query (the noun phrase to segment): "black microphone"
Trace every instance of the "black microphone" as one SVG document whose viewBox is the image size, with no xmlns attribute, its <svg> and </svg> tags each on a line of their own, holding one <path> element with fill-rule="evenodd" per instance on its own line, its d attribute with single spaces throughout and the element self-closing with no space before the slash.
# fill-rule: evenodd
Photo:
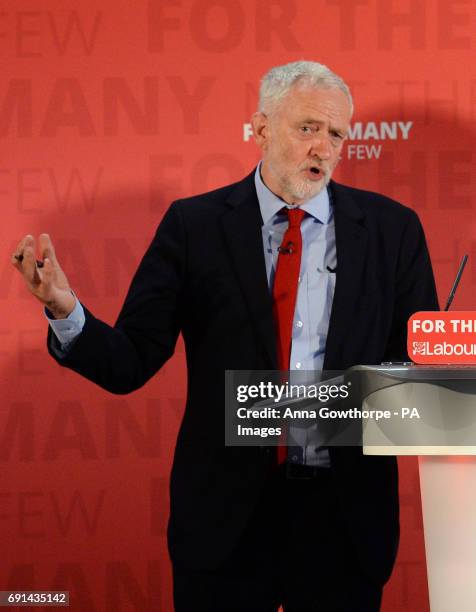
<svg viewBox="0 0 476 612">
<path fill-rule="evenodd" d="M 464 255 L 460 264 L 456 277 L 455 281 L 452 288 L 445 307 L 443 311 L 448 311 L 451 304 L 455 295 L 455 293 L 461 279 L 462 274 L 468 259 L 468 255 Z"/>
<path fill-rule="evenodd" d="M 282 246 L 278 247 L 278 252 L 284 254 L 292 254 L 294 251 L 294 244 L 292 241 L 288 241 L 285 247 Z"/>
</svg>

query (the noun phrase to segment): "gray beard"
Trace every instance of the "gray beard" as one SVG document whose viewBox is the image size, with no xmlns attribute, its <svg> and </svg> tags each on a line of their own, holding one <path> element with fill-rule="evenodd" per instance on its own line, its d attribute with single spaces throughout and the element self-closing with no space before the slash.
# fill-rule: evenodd
<svg viewBox="0 0 476 612">
<path fill-rule="evenodd" d="M 287 179 L 283 181 L 282 185 L 285 192 L 290 194 L 291 198 L 297 200 L 306 200 L 316 196 L 328 185 L 330 179 L 330 175 L 326 175 L 325 179 L 316 190 L 315 186 L 313 183 L 305 181 L 292 182 Z"/>
</svg>

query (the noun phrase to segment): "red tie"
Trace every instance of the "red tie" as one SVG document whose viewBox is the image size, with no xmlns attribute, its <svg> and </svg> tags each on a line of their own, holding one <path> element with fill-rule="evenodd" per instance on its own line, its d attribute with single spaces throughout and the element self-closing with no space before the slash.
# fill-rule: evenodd
<svg viewBox="0 0 476 612">
<path fill-rule="evenodd" d="M 289 370 L 293 324 L 300 270 L 302 248 L 301 223 L 305 213 L 299 208 L 285 209 L 288 216 L 289 225 L 280 247 L 273 289 L 273 308 L 277 334 L 277 344 L 278 366 L 280 370 L 285 371 Z M 284 463 L 287 456 L 287 447 L 279 444 L 277 456 L 278 464 Z"/>
<path fill-rule="evenodd" d="M 291 347 L 292 331 L 301 261 L 302 241 L 300 226 L 305 213 L 299 208 L 285 209 L 288 215 L 289 225 L 280 247 L 273 289 L 273 307 L 277 333 L 278 365 L 281 370 L 287 371 L 289 367 Z"/>
</svg>

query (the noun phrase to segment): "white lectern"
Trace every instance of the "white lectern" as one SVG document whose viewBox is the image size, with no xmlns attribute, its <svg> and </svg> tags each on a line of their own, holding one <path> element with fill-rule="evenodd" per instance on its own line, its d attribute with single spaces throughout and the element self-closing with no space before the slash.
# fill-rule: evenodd
<svg viewBox="0 0 476 612">
<path fill-rule="evenodd" d="M 402 407 L 411 408 L 416 407 L 420 414 L 418 423 L 413 419 L 382 425 L 369 420 L 363 423 L 363 440 L 364 454 L 383 455 L 418 455 L 431 612 L 474 612 L 476 608 L 476 368 L 451 366 L 383 366 L 378 368 L 361 366 L 352 369 L 362 374 L 362 409 L 387 409 L 396 414 Z"/>
</svg>

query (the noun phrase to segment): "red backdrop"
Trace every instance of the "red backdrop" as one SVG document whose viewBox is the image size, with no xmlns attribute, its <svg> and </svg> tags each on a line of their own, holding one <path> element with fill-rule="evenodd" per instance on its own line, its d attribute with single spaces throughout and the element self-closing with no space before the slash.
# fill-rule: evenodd
<svg viewBox="0 0 476 612">
<path fill-rule="evenodd" d="M 463 252 L 471 258 L 453 308 L 467 311 L 475 306 L 476 236 L 471 168 L 475 129 L 476 87 L 473 50 L 475 2 L 471 0 L 140 0 L 82 0 L 4 0 L 0 7 L 1 80 L 0 85 L 0 189 L 2 204 L 0 259 L 0 358 L 1 374 L 0 447 L 0 525 L 1 531 L 0 588 L 70 589 L 73 611 L 171 611 L 171 580 L 165 540 L 168 476 L 185 390 L 183 349 L 180 344 L 176 355 L 144 389 L 128 397 L 114 397 L 56 365 L 46 354 L 44 343 L 46 326 L 42 311 L 29 297 L 8 261 L 18 239 L 26 233 L 50 232 L 77 296 L 100 317 L 113 323 L 133 272 L 169 201 L 242 178 L 260 158 L 245 125 L 255 108 L 259 78 L 270 66 L 302 58 L 322 61 L 344 77 L 353 88 L 356 110 L 352 132 L 336 175 L 337 180 L 384 193 L 414 207 L 421 216 L 427 234 L 442 301 L 446 296 Z M 426 611 L 428 603 L 418 476 L 415 458 L 401 460 L 402 539 L 397 565 L 385 595 L 384 611 Z"/>
</svg>

